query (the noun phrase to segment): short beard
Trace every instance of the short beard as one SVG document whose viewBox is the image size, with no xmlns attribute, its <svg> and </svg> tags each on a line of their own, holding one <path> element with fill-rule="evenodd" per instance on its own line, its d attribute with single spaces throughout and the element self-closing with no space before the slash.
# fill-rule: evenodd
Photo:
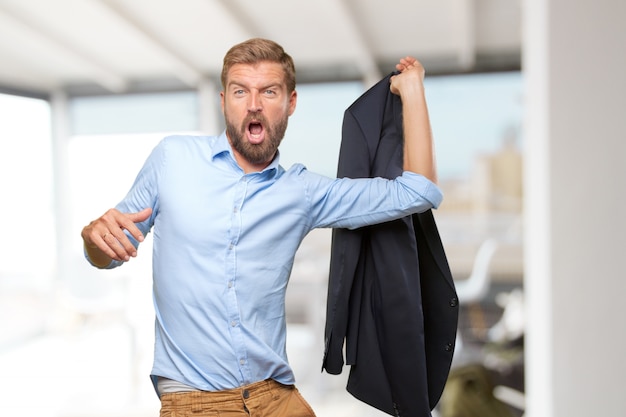
<svg viewBox="0 0 626 417">
<path fill-rule="evenodd" d="M 258 113 L 250 113 L 244 120 L 238 129 L 230 120 L 227 113 L 225 114 L 226 130 L 232 147 L 247 161 L 252 164 L 261 164 L 269 162 L 273 159 L 286 131 L 288 123 L 288 114 L 273 125 L 269 125 L 264 117 Z M 254 119 L 262 123 L 265 130 L 265 140 L 260 144 L 252 144 L 245 140 L 247 130 L 249 122 Z"/>
</svg>

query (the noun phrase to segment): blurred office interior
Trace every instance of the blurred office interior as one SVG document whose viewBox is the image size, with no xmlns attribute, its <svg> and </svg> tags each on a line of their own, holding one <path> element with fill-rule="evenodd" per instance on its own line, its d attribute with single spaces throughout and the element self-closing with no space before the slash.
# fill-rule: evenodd
<svg viewBox="0 0 626 417">
<path fill-rule="evenodd" d="M 334 177 L 344 109 L 380 77 L 393 70 L 392 53 L 381 47 L 382 42 L 400 43 L 396 37 L 416 35 L 408 29 L 381 29 L 379 36 L 363 29 L 381 7 L 374 1 L 324 1 L 308 14 L 283 3 L 268 0 L 266 13 L 280 11 L 282 20 L 314 26 L 335 18 L 344 31 L 334 35 L 343 40 L 332 45 L 332 32 L 313 40 L 291 26 L 257 22 L 242 1 L 215 1 L 224 23 L 239 25 L 206 49 L 215 66 L 203 71 L 196 54 L 207 41 L 183 46 L 176 43 L 196 32 L 188 28 L 177 38 L 156 24 L 181 5 L 192 10 L 168 15 L 173 23 L 196 25 L 211 2 L 93 0 L 88 7 L 71 0 L 0 0 L 0 56 L 12 58 L 0 74 L 0 215 L 3 220 L 0 261 L 0 415 L 67 417 L 113 416 L 138 417 L 158 415 L 159 404 L 148 377 L 152 360 L 151 240 L 143 243 L 138 258 L 110 272 L 92 269 L 83 258 L 80 228 L 122 199 L 152 147 L 169 134 L 219 134 L 223 128 L 218 103 L 217 69 L 228 46 L 253 35 L 279 40 L 303 67 L 298 104 L 280 151 L 283 166 L 302 161 L 311 170 Z M 619 322 L 619 295 L 626 291 L 621 257 L 626 244 L 624 181 L 626 152 L 623 137 L 626 87 L 622 74 L 626 58 L 626 32 L 621 25 L 626 12 L 623 2 L 608 0 L 591 4 L 533 0 L 419 2 L 392 0 L 385 8 L 391 21 L 394 7 L 424 24 L 423 33 L 442 40 L 419 43 L 401 53 L 423 57 L 427 72 L 426 89 L 445 203 L 434 213 L 462 303 L 457 344 L 449 385 L 435 414 L 441 417 L 478 416 L 473 399 L 492 401 L 501 416 L 546 416 L 619 415 L 623 410 L 625 332 Z M 288 292 L 288 352 L 301 390 L 319 416 L 384 416 L 353 398 L 344 390 L 348 369 L 339 377 L 320 373 L 331 230 L 315 230 L 305 239 L 297 255 Z M 123 30 L 141 35 L 130 38 L 139 55 L 147 41 L 157 57 L 168 56 L 175 82 L 138 65 L 133 75 L 93 51 L 81 55 L 90 44 L 67 36 L 86 31 L 93 12 L 105 10 L 94 18 L 121 21 Z M 26 45 L 46 58 L 61 50 L 75 58 L 65 67 L 51 59 L 49 72 L 41 59 L 20 52 Z M 488 391 L 466 393 L 471 378 L 483 378 Z M 364 67 L 344 62 L 346 50 L 366 61 Z M 23 47 L 7 39 L 26 31 Z M 73 5 L 83 11 L 66 20 Z M 213 15 L 206 17 L 217 28 L 220 21 Z M 55 26 L 56 19 L 70 25 L 65 29 Z M 129 48 L 119 55 L 130 61 Z"/>
</svg>

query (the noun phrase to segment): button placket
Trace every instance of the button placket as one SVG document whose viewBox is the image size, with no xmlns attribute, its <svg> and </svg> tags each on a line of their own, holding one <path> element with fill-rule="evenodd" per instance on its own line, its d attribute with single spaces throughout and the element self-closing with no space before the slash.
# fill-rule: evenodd
<svg viewBox="0 0 626 417">
<path fill-rule="evenodd" d="M 234 188 L 234 192 L 231 215 L 231 221 L 227 246 L 228 253 L 227 254 L 226 272 L 227 280 L 226 284 L 227 288 L 227 305 L 230 330 L 234 352 L 239 359 L 238 362 L 242 378 L 241 382 L 244 383 L 250 378 L 250 373 L 245 360 L 247 356 L 241 325 L 241 318 L 239 314 L 239 308 L 236 287 L 236 282 L 237 278 L 236 273 L 237 269 L 236 262 L 236 250 L 239 237 L 241 233 L 241 209 L 244 203 L 247 190 L 247 180 L 243 176 L 237 183 Z"/>
</svg>

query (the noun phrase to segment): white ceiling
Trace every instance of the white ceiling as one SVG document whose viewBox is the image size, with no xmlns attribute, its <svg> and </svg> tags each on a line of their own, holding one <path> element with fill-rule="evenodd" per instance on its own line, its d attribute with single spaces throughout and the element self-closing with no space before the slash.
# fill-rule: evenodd
<svg viewBox="0 0 626 417">
<path fill-rule="evenodd" d="M 137 0 L 0 0 L 0 90 L 45 95 L 60 88 L 72 94 L 118 93 L 153 89 L 196 88 L 202 79 L 217 79 L 223 56 L 230 46 L 251 37 L 266 37 L 281 43 L 296 61 L 299 82 L 363 79 L 368 85 L 393 68 L 393 64 L 400 56 L 413 55 L 422 60 L 429 73 L 449 73 L 520 68 L 521 22 L 520 0 Z"/>
</svg>

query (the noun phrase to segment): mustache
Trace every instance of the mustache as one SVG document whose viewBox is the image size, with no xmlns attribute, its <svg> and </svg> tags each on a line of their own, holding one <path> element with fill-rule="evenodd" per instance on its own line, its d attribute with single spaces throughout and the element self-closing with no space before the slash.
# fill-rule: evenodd
<svg viewBox="0 0 626 417">
<path fill-rule="evenodd" d="M 252 112 L 254 113 L 249 113 L 244 119 L 242 124 L 244 128 L 245 129 L 248 125 L 250 122 L 254 121 L 260 123 L 265 127 L 268 127 L 267 121 L 263 114 L 259 112 Z"/>
</svg>

